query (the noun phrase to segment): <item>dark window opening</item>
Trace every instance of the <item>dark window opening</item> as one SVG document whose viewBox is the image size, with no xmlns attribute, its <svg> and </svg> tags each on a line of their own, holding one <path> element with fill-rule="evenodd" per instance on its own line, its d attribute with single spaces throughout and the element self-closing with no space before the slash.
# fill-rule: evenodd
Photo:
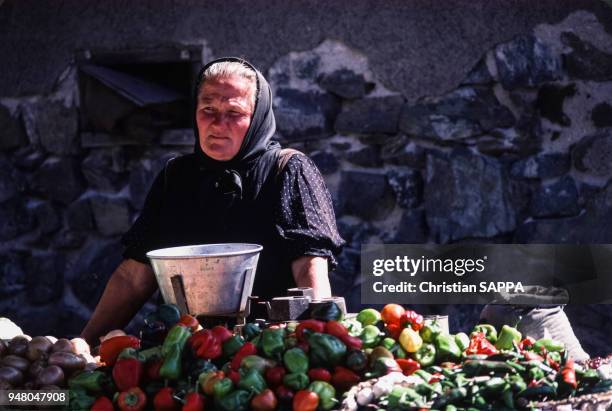
<svg viewBox="0 0 612 411">
<path fill-rule="evenodd" d="M 192 87 L 201 63 L 200 58 L 201 52 L 197 47 L 173 48 L 151 50 L 98 52 L 86 51 L 76 54 L 79 67 L 79 83 L 81 103 L 81 130 L 86 132 L 105 133 L 131 138 L 144 142 L 150 142 L 157 139 L 166 131 L 192 129 Z"/>
</svg>

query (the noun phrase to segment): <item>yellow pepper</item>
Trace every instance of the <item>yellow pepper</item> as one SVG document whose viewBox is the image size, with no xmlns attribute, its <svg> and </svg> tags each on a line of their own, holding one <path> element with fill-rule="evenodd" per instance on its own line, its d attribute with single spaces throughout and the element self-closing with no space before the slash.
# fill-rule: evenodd
<svg viewBox="0 0 612 411">
<path fill-rule="evenodd" d="M 402 330 L 399 337 L 399 342 L 401 346 L 406 352 L 413 353 L 417 351 L 422 347 L 423 341 L 418 332 L 413 330 L 410 326 Z"/>
</svg>

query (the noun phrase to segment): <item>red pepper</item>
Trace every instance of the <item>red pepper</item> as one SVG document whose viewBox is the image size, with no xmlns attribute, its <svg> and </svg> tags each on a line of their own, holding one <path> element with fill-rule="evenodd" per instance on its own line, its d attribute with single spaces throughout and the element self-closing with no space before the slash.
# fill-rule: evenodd
<svg viewBox="0 0 612 411">
<path fill-rule="evenodd" d="M 345 336 L 348 335 L 348 331 L 346 327 L 338 321 L 330 320 L 325 325 L 325 333 L 332 335 L 340 339 Z"/>
<path fill-rule="evenodd" d="M 231 369 L 230 369 L 227 375 L 228 378 L 237 386 L 240 380 L 241 376 L 239 372 L 239 371 Z"/>
<path fill-rule="evenodd" d="M 196 392 L 192 392 L 187 394 L 184 400 L 184 404 L 181 411 L 204 411 L 205 408 L 206 400 L 204 396 Z"/>
<path fill-rule="evenodd" d="M 110 366 L 114 365 L 120 352 L 126 348 L 140 348 L 140 341 L 137 337 L 125 335 L 121 336 L 116 336 L 103 341 L 100 346 L 99 352 L 100 354 L 100 360 Z"/>
<path fill-rule="evenodd" d="M 180 317 L 180 319 L 178 323 L 186 326 L 190 328 L 192 332 L 196 332 L 200 325 L 198 321 L 195 317 L 188 314 L 185 314 Z"/>
<path fill-rule="evenodd" d="M 398 323 L 389 323 L 387 324 L 386 325 L 386 329 L 389 336 L 394 339 L 397 340 L 399 339 L 399 336 L 404 327 L 402 326 Z"/>
<path fill-rule="evenodd" d="M 190 344 L 197 356 L 197 357 L 207 359 L 216 359 L 222 355 L 222 348 L 221 343 L 214 334 L 209 330 L 205 329 L 192 334 L 194 335 L 189 338 Z"/>
<path fill-rule="evenodd" d="M 251 342 L 247 342 L 240 347 L 240 348 L 236 353 L 230 364 L 230 368 L 237 371 L 240 367 L 241 362 L 243 358 L 249 355 L 257 355 L 257 347 Z"/>
<path fill-rule="evenodd" d="M 169 387 L 164 387 L 159 390 L 153 399 L 153 403 L 155 411 L 180 411 L 180 404 L 175 400 L 173 396 L 174 392 L 173 388 Z"/>
<path fill-rule="evenodd" d="M 223 326 L 217 325 L 212 328 L 211 331 L 216 338 L 222 343 L 233 336 L 233 334 L 230 330 Z"/>
<path fill-rule="evenodd" d="M 566 362 L 561 371 L 562 378 L 563 382 L 575 389 L 576 389 L 577 385 L 576 375 L 574 365 L 574 360 L 570 357 Z"/>
<path fill-rule="evenodd" d="M 300 322 L 296 329 L 296 334 L 297 338 L 301 341 L 305 340 L 304 330 L 308 329 L 314 332 L 323 333 L 325 329 L 325 322 L 323 322 L 318 320 L 311 319 L 305 320 Z"/>
<path fill-rule="evenodd" d="M 430 384 L 441 381 L 444 377 L 441 373 L 437 372 L 435 373 L 433 373 L 432 376 L 428 382 Z"/>
<path fill-rule="evenodd" d="M 265 378 L 268 385 L 274 388 L 282 384 L 284 375 L 285 377 L 286 371 L 283 366 L 276 366 L 266 370 L 265 374 Z"/>
<path fill-rule="evenodd" d="M 118 397 L 117 402 L 121 411 L 139 411 L 143 410 L 146 404 L 146 396 L 144 392 L 138 387 L 133 387 L 125 391 L 121 392 Z"/>
<path fill-rule="evenodd" d="M 112 370 L 112 377 L 119 391 L 125 391 L 133 387 L 138 387 L 140 383 L 143 373 L 143 364 L 138 360 L 134 358 L 122 358 L 117 360 Z"/>
<path fill-rule="evenodd" d="M 359 350 L 362 348 L 363 342 L 360 338 L 352 336 L 351 336 L 347 334 L 340 338 L 340 340 L 350 349 Z"/>
<path fill-rule="evenodd" d="M 332 377 L 330 372 L 327 369 L 323 368 L 313 368 L 315 369 L 310 369 L 308 372 L 308 376 L 311 381 L 315 381 L 316 380 L 321 381 L 330 382 Z"/>
<path fill-rule="evenodd" d="M 159 374 L 161 366 L 163 365 L 163 359 L 159 359 L 154 361 L 150 362 L 146 365 L 146 369 L 145 374 L 148 380 L 156 380 L 160 379 L 160 374 Z"/>
<path fill-rule="evenodd" d="M 474 354 L 481 354 L 492 355 L 497 353 L 498 351 L 492 343 L 487 340 L 484 333 L 475 333 L 471 339 L 468 347 L 465 352 L 469 355 Z"/>
<path fill-rule="evenodd" d="M 260 393 L 254 396 L 250 403 L 252 411 L 273 411 L 277 409 L 278 401 L 273 391 L 269 389 L 265 389 Z"/>
<path fill-rule="evenodd" d="M 419 331 L 423 327 L 424 323 L 423 316 L 419 314 L 412 310 L 406 310 L 401 317 L 400 323 L 404 328 L 409 324 L 414 331 Z"/>
<path fill-rule="evenodd" d="M 333 373 L 331 381 L 332 385 L 337 389 L 343 391 L 347 390 L 351 387 L 359 382 L 360 378 L 358 374 L 347 368 L 340 366 L 336 366 Z"/>
<path fill-rule="evenodd" d="M 91 411 L 114 411 L 114 407 L 112 402 L 109 398 L 105 396 L 100 396 L 102 397 L 97 398 L 90 410 Z"/>
<path fill-rule="evenodd" d="M 533 337 L 528 336 L 519 342 L 519 349 L 521 350 L 525 350 L 530 348 L 534 345 L 536 341 Z"/>
<path fill-rule="evenodd" d="M 395 360 L 401 369 L 404 375 L 408 376 L 409 375 L 413 374 L 416 370 L 420 369 L 420 364 L 416 361 L 412 359 L 397 359 Z"/>
<path fill-rule="evenodd" d="M 559 370 L 560 366 L 560 364 L 552 359 L 548 354 L 546 357 L 546 361 L 550 367 L 557 371 Z"/>
</svg>

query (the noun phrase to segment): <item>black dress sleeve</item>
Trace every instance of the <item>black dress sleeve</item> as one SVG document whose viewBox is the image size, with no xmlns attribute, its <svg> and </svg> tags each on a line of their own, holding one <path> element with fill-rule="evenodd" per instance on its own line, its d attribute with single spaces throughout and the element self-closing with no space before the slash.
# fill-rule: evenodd
<svg viewBox="0 0 612 411">
<path fill-rule="evenodd" d="M 338 232 L 331 197 L 323 178 L 316 166 L 308 157 L 302 154 L 294 154 L 289 160 L 280 175 L 280 197 L 275 215 L 276 221 L 276 229 L 282 240 L 281 248 L 285 254 L 291 261 L 305 255 L 327 257 L 330 271 L 337 267 L 336 257 L 345 243 Z"/>
<path fill-rule="evenodd" d="M 134 222 L 130 229 L 121 237 L 121 242 L 124 247 L 123 257 L 127 259 L 133 259 L 145 264 L 151 264 L 145 253 L 157 248 L 155 245 L 158 239 L 159 233 L 159 224 L 161 211 L 161 207 L 164 193 L 164 168 L 156 177 L 148 193 L 143 207 L 138 217 Z"/>
</svg>

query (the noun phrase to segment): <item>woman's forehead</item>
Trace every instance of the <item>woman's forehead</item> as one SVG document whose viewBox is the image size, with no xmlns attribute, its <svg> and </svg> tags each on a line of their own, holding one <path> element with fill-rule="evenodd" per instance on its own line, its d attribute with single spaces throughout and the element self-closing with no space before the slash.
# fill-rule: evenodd
<svg viewBox="0 0 612 411">
<path fill-rule="evenodd" d="M 231 77 L 215 78 L 206 80 L 201 87 L 198 97 L 198 101 L 209 101 L 213 100 L 228 101 L 238 101 L 247 100 L 254 101 L 254 88 L 252 82 L 245 78 L 236 76 Z"/>
</svg>

